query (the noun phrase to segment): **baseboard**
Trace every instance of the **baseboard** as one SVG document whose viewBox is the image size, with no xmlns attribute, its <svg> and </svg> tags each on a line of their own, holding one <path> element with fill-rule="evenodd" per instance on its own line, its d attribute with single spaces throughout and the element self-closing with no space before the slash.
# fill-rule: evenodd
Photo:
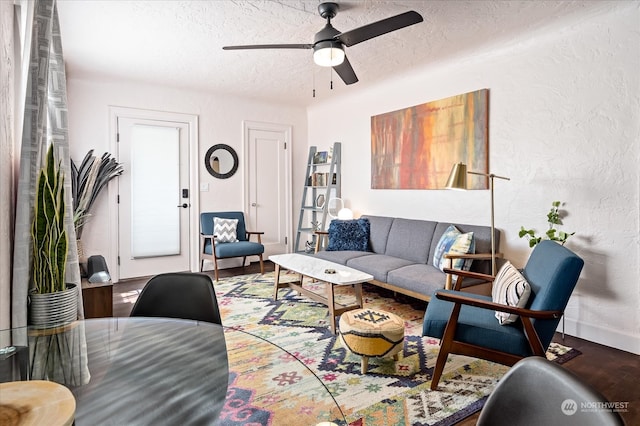
<svg viewBox="0 0 640 426">
<path fill-rule="evenodd" d="M 565 318 L 565 328 L 564 332 L 569 335 L 600 344 L 640 355 L 640 336 L 623 333 L 612 329 L 590 324 L 583 323 L 570 318 Z M 562 332 L 562 319 L 556 331 Z"/>
</svg>

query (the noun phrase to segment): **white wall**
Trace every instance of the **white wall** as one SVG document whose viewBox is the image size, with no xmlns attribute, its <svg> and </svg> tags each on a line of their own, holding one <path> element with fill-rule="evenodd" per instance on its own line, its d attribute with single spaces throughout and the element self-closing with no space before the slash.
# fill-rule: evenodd
<svg viewBox="0 0 640 426">
<path fill-rule="evenodd" d="M 77 79 L 70 76 L 68 80 L 69 132 L 72 159 L 79 163 L 90 149 L 95 149 L 94 154 L 101 155 L 105 152 L 110 152 L 108 106 L 118 106 L 198 115 L 199 122 L 199 183 L 209 183 L 209 192 L 200 192 L 200 211 L 243 210 L 244 150 L 242 128 L 243 120 L 291 125 L 293 129 L 292 139 L 294 164 L 305 164 L 307 156 L 307 138 L 306 115 L 304 108 L 268 103 L 206 93 L 148 86 L 139 83 L 115 82 Z M 109 227 L 109 215 L 116 214 L 115 205 L 110 209 L 107 195 L 101 195 L 95 206 L 95 210 L 83 233 L 82 241 L 86 255 L 102 254 L 107 260 L 117 255 L 110 252 L 112 239 L 118 231 Z M 233 147 L 239 155 L 240 167 L 233 177 L 223 180 L 212 177 L 204 167 L 204 157 L 209 147 L 222 142 Z M 303 181 L 305 169 L 294 170 L 293 181 Z"/>
<path fill-rule="evenodd" d="M 581 278 L 566 311 L 567 331 L 573 335 L 640 354 L 639 174 L 640 134 L 640 16 L 637 2 L 614 2 L 616 10 L 597 16 L 585 16 L 556 28 L 552 28 L 444 63 L 418 70 L 361 92 L 308 108 L 309 144 L 324 147 L 335 141 L 343 142 L 343 197 L 357 215 L 364 213 L 489 225 L 489 191 L 399 190 L 370 190 L 370 120 L 371 116 L 483 88 L 490 88 L 490 171 L 499 175 L 511 177 L 511 181 L 496 180 L 496 226 L 502 229 L 501 251 L 518 266 L 523 266 L 530 251 L 525 240 L 518 239 L 520 225 L 545 231 L 547 213 L 553 200 L 563 200 L 569 214 L 562 229 L 577 232 L 566 245 L 586 260 Z M 326 117 L 331 117 L 332 125 L 326 127 Z"/>
</svg>

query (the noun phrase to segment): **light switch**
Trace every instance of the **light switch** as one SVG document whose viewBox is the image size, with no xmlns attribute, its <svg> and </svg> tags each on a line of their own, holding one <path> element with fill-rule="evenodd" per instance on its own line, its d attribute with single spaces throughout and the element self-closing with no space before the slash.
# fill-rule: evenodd
<svg viewBox="0 0 640 426">
<path fill-rule="evenodd" d="M 201 183 L 200 186 L 200 191 L 203 192 L 208 192 L 209 190 L 209 184 L 207 183 Z"/>
</svg>

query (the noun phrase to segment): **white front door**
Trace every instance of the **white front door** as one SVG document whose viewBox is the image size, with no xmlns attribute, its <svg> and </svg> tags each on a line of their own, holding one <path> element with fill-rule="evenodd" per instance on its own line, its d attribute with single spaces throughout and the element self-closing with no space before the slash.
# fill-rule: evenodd
<svg viewBox="0 0 640 426">
<path fill-rule="evenodd" d="M 118 117 L 118 157 L 126 169 L 119 181 L 118 228 L 119 279 L 156 275 L 160 273 L 190 271 L 190 223 L 191 193 L 189 167 L 189 130 L 188 123 L 124 117 Z"/>
<path fill-rule="evenodd" d="M 265 232 L 261 240 L 265 247 L 265 258 L 271 255 L 286 253 L 291 242 L 291 130 L 290 126 L 245 122 L 244 126 L 246 161 L 246 173 L 245 210 L 247 214 L 247 229 Z"/>
</svg>

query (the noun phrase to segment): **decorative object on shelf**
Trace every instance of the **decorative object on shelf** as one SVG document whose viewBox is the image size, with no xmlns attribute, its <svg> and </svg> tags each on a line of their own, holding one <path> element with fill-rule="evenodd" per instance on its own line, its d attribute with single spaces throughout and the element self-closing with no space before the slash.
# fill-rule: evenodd
<svg viewBox="0 0 640 426">
<path fill-rule="evenodd" d="M 312 241 L 306 241 L 305 244 L 305 253 L 313 253 L 315 250 L 315 243 L 312 239 Z"/>
<path fill-rule="evenodd" d="M 560 201 L 553 201 L 552 206 L 547 216 L 547 220 L 549 227 L 544 236 L 536 236 L 534 229 L 526 229 L 522 225 L 519 233 L 519 237 L 528 239 L 530 247 L 533 247 L 544 239 L 558 242 L 562 245 L 564 245 L 568 238 L 575 234 L 575 232 L 569 233 L 555 229 L 555 225 L 563 225 L 562 218 L 567 212 L 559 210 L 563 203 Z"/>
<path fill-rule="evenodd" d="M 77 306 L 78 290 L 74 284 L 66 284 L 65 277 L 68 248 L 68 238 L 64 224 L 65 203 L 64 198 L 64 176 L 62 172 L 60 162 L 55 163 L 53 143 L 48 150 L 45 164 L 39 172 L 34 203 L 34 215 L 32 225 L 33 265 L 31 280 L 34 288 L 30 293 L 29 315 L 31 324 L 37 327 L 55 327 L 69 323 L 77 319 Z"/>
<path fill-rule="evenodd" d="M 483 89 L 371 117 L 371 189 L 440 189 L 450 165 L 460 160 L 477 171 L 488 174 L 488 162 L 489 154 L 488 137 L 489 89 Z M 486 180 L 480 180 L 471 184 L 469 189 L 488 189 Z"/>
<path fill-rule="evenodd" d="M 486 173 L 480 172 L 468 171 L 465 163 L 456 163 L 453 167 L 445 186 L 446 189 L 461 190 L 467 190 L 467 174 L 471 174 L 488 177 L 490 185 L 491 217 L 491 273 L 495 278 L 496 272 L 496 262 L 495 239 L 494 210 L 494 179 L 496 178 L 506 180 L 510 180 L 510 178 L 496 175 L 492 173 Z"/>
<path fill-rule="evenodd" d="M 313 158 L 313 164 L 326 164 L 328 160 L 328 152 L 326 151 L 318 151 L 320 152 L 316 152 Z"/>
<path fill-rule="evenodd" d="M 74 224 L 77 241 L 81 240 L 84 227 L 91 215 L 91 210 L 96 200 L 102 191 L 111 180 L 123 173 L 124 169 L 123 165 L 119 163 L 108 153 L 104 153 L 100 159 L 93 155 L 94 150 L 92 149 L 85 156 L 79 167 L 71 159 L 72 183 L 72 191 L 74 218 Z"/>
<path fill-rule="evenodd" d="M 239 164 L 238 156 L 235 150 L 231 146 L 224 144 L 216 144 L 209 148 L 205 155 L 205 166 L 208 172 L 214 177 L 221 179 L 225 179 L 229 178 L 235 174 L 238 168 Z"/>
<path fill-rule="evenodd" d="M 323 194 L 321 194 L 317 196 L 316 201 L 316 206 L 317 208 L 321 208 L 324 206 L 325 202 L 325 195 Z"/>
</svg>

